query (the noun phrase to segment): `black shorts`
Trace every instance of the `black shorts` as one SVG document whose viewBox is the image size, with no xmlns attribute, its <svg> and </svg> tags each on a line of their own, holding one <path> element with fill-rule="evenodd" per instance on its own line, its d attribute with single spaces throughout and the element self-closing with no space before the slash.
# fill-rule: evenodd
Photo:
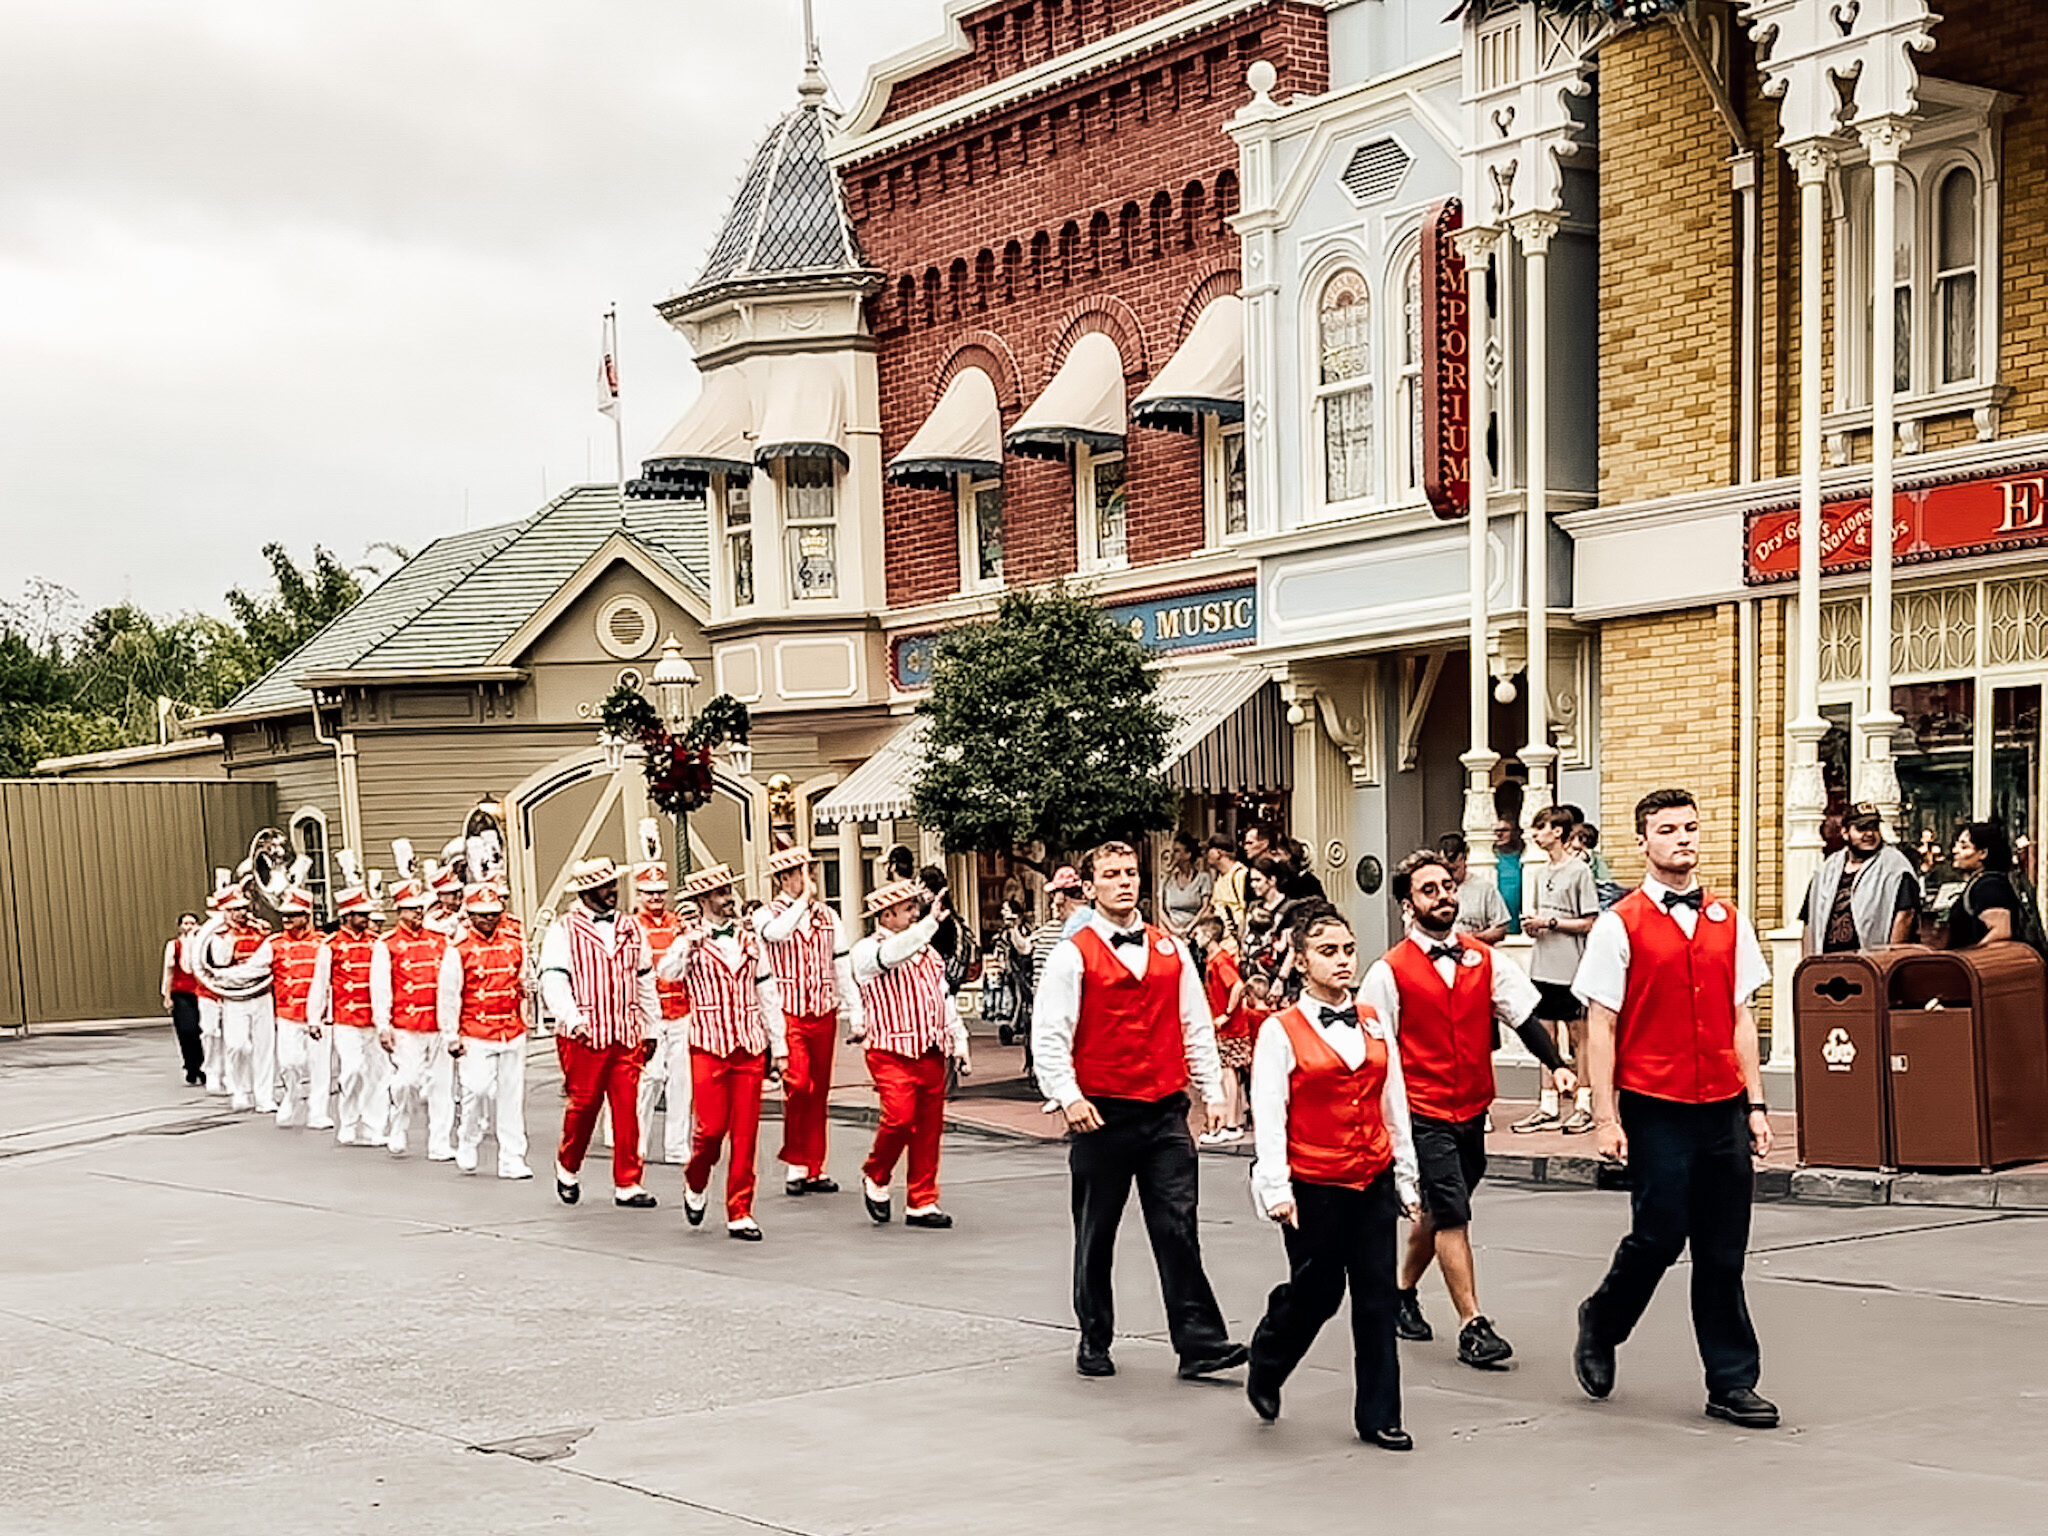
<svg viewBox="0 0 2048 1536">
<path fill-rule="evenodd" d="M 1554 1022 L 1574 1022 L 1585 1016 L 1585 1007 L 1569 985 L 1564 983 L 1537 981 L 1536 985 L 1540 998 L 1535 1017 Z"/>
<path fill-rule="evenodd" d="M 1484 1115 L 1457 1122 L 1440 1120 L 1417 1114 L 1411 1116 L 1413 1141 L 1417 1160 L 1422 1208 L 1437 1229 L 1456 1229 L 1468 1225 L 1471 1217 L 1470 1197 L 1483 1178 L 1487 1165 Z"/>
</svg>

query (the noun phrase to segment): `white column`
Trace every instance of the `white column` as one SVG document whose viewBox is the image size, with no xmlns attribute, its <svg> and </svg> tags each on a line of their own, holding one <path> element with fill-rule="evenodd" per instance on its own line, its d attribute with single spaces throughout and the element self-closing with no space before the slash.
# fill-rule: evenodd
<svg viewBox="0 0 2048 1536">
<path fill-rule="evenodd" d="M 839 823 L 837 833 L 840 880 L 839 913 L 850 935 L 861 933 L 864 915 L 865 887 L 862 833 L 862 823 L 849 819 Z"/>
<path fill-rule="evenodd" d="M 1797 651 L 1795 656 L 1797 712 L 1786 728 L 1790 744 L 1786 805 L 1784 911 L 1794 912 L 1820 859 L 1826 796 L 1818 745 L 1827 728 L 1819 707 L 1819 621 L 1821 558 L 1822 355 L 1823 253 L 1826 179 L 1836 156 L 1826 144 L 1807 142 L 1789 150 L 1800 188 L 1800 495 Z"/>
<path fill-rule="evenodd" d="M 1860 748 L 1855 779 L 1855 799 L 1877 803 L 1888 824 L 1895 823 L 1901 795 L 1891 754 L 1893 732 L 1901 721 L 1891 708 L 1892 592 L 1895 517 L 1894 460 L 1896 445 L 1894 410 L 1896 168 L 1909 131 L 1899 119 L 1885 118 L 1862 128 L 1861 136 L 1868 153 L 1873 177 L 1871 295 L 1872 507 L 1869 615 L 1864 648 L 1867 672 L 1865 711 L 1857 722 Z"/>
<path fill-rule="evenodd" d="M 1490 697 L 1487 653 L 1490 564 L 1488 510 L 1491 477 L 1487 457 L 1487 433 L 1489 414 L 1487 278 L 1489 263 L 1500 244 L 1498 230 L 1475 226 L 1458 232 L 1457 245 L 1466 265 L 1468 291 L 1469 447 L 1468 567 L 1469 747 L 1461 759 L 1468 775 L 1462 827 L 1470 847 L 1469 869 L 1482 878 L 1494 880 L 1492 771 L 1499 758 L 1490 748 Z"/>
<path fill-rule="evenodd" d="M 1554 801 L 1551 771 L 1557 755 L 1549 740 L 1548 640 L 1547 377 L 1547 247 L 1563 221 L 1554 213 L 1529 213 L 1514 219 L 1513 231 L 1525 258 L 1526 311 L 1524 333 L 1526 397 L 1522 413 L 1525 427 L 1526 655 L 1527 742 L 1520 755 L 1529 773 L 1523 812 L 1523 827 Z M 1527 842 L 1529 859 L 1543 859 L 1531 838 Z"/>
</svg>

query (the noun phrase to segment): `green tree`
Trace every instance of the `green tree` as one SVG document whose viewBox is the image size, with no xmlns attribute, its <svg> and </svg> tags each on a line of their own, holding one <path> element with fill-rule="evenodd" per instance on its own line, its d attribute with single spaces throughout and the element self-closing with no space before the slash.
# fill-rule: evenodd
<svg viewBox="0 0 2048 1536">
<path fill-rule="evenodd" d="M 274 595 L 252 596 L 237 586 L 226 594 L 226 602 L 248 646 L 254 677 L 269 671 L 361 598 L 364 592 L 358 576 L 322 545 L 314 544 L 310 569 L 300 569 L 282 543 L 272 542 L 262 547 L 272 572 Z"/>
<path fill-rule="evenodd" d="M 1084 594 L 1062 586 L 1043 592 L 1006 592 L 993 622 L 950 631 L 936 645 L 932 692 L 918 710 L 925 719 L 925 757 L 912 789 L 919 823 L 938 830 L 949 852 L 1015 850 L 1040 841 L 1056 856 L 1114 837 L 1131 838 L 1174 825 L 1177 794 L 1161 775 L 1173 721 L 1157 701 L 1143 646 Z"/>
</svg>

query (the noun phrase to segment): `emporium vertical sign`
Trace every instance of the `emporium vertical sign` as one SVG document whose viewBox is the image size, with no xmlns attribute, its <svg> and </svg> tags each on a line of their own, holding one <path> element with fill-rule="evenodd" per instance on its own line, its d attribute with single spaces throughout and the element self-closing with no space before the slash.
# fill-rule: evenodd
<svg viewBox="0 0 2048 1536">
<path fill-rule="evenodd" d="M 1455 521 L 1468 509 L 1471 442 L 1469 293 L 1454 238 L 1462 223 L 1460 200 L 1451 197 L 1430 207 L 1424 219 L 1420 250 L 1421 298 L 1422 480 L 1428 501 L 1438 518 Z"/>
</svg>

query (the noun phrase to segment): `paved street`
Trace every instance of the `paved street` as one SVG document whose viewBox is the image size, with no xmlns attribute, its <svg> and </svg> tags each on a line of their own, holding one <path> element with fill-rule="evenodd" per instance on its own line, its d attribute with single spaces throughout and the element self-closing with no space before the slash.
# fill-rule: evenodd
<svg viewBox="0 0 2048 1536">
<path fill-rule="evenodd" d="M 1622 1357 L 1616 1399 L 1588 1404 L 1568 1374 L 1572 1307 L 1597 1276 L 1626 1211 L 1619 1194 L 1494 1186 L 1480 1200 L 1481 1276 L 1490 1311 L 1520 1351 L 1515 1370 L 1485 1377 L 1455 1365 L 1449 1342 L 1403 1349 L 1411 1458 L 1367 1450 L 1350 1438 L 1343 1330 L 1328 1332 L 1270 1430 L 1257 1425 L 1236 1386 L 1177 1383 L 1137 1222 L 1126 1227 L 1120 1376 L 1088 1383 L 1072 1375 L 1061 1149 L 961 1135 L 946 1150 L 951 1234 L 869 1228 L 855 1196 L 761 1201 L 768 1242 L 751 1248 L 682 1225 L 676 1170 L 656 1170 L 659 1212 L 613 1210 L 598 1172 L 581 1209 L 559 1207 L 545 1180 L 511 1185 L 228 1116 L 180 1087 L 161 1031 L 0 1040 L 0 1532 L 245 1532 L 1037 1532 L 1376 1528 L 1694 1531 L 2037 1531 L 2048 1481 L 2048 1218 L 1988 1212 L 1769 1206 L 1759 1209 L 1751 1294 L 1785 1431 L 1752 1436 L 1704 1421 L 1678 1275 Z M 1250 1214 L 1240 1160 L 1206 1162 L 1205 1241 L 1218 1291 L 1241 1333 L 1281 1273 L 1278 1239 Z M 537 1167 L 546 1168 L 555 1079 L 537 1056 L 528 1105 Z M 850 1183 L 861 1133 L 837 1128 L 834 1171 Z M 1438 1288 L 1425 1301 L 1445 1337 L 1451 1316 Z"/>
</svg>

